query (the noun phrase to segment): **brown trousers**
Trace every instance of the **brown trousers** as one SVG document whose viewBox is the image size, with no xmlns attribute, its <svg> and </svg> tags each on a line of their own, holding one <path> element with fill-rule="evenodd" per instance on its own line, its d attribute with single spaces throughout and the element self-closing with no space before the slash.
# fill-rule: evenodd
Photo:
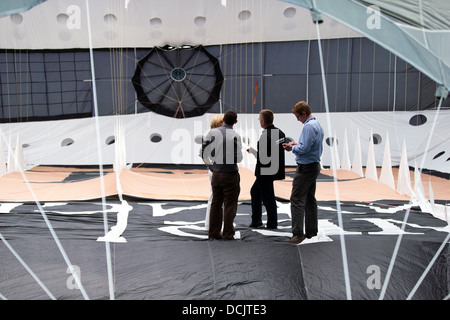
<svg viewBox="0 0 450 320">
<path fill-rule="evenodd" d="M 220 233 L 223 221 L 223 230 L 222 237 L 225 239 L 233 239 L 235 233 L 233 225 L 237 210 L 238 203 L 238 199 L 240 192 L 240 177 L 239 172 L 220 172 L 214 171 L 211 182 L 213 197 L 211 204 L 210 215 L 209 238 L 220 238 Z"/>
</svg>

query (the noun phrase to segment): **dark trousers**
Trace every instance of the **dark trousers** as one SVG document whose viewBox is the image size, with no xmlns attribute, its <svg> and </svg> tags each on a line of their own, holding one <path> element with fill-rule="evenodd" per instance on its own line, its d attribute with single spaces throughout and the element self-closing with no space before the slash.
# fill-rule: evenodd
<svg viewBox="0 0 450 320">
<path fill-rule="evenodd" d="M 313 164 L 302 165 L 298 165 L 293 181 L 293 186 L 290 200 L 291 206 L 292 232 L 294 236 L 300 236 L 304 234 L 317 234 L 318 228 L 317 202 L 315 197 L 316 185 L 316 180 L 320 172 L 320 163 L 311 163 Z"/>
<path fill-rule="evenodd" d="M 250 191 L 251 196 L 252 216 L 252 224 L 256 225 L 262 223 L 262 205 L 263 203 L 267 211 L 267 228 L 277 228 L 277 209 L 274 191 L 274 187 L 273 178 L 271 177 L 258 176 L 255 181 Z"/>
<path fill-rule="evenodd" d="M 210 215 L 209 238 L 219 238 L 222 227 L 222 221 L 223 223 L 223 228 L 222 237 L 226 239 L 232 239 L 235 233 L 233 225 L 237 210 L 238 203 L 238 199 L 240 192 L 240 176 L 238 172 L 217 172 L 213 172 L 211 183 L 213 195 L 213 197 L 211 204 Z"/>
</svg>

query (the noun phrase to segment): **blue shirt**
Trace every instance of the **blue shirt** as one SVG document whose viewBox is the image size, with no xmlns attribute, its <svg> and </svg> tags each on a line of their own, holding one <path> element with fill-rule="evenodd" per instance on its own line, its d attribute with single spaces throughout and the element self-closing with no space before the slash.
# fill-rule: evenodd
<svg viewBox="0 0 450 320">
<path fill-rule="evenodd" d="M 298 144 L 293 146 L 292 149 L 293 154 L 296 156 L 296 162 L 299 164 L 310 164 L 316 162 L 320 162 L 320 158 L 322 154 L 323 148 L 323 143 L 324 133 L 323 129 L 320 124 L 315 117 L 311 117 L 305 121 L 304 126 L 299 139 Z"/>
</svg>

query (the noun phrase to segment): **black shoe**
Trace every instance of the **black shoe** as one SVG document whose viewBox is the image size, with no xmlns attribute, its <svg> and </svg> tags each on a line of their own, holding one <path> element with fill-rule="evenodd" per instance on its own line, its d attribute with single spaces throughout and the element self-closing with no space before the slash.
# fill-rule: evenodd
<svg viewBox="0 0 450 320">
<path fill-rule="evenodd" d="M 277 230 L 277 226 L 273 227 L 266 226 L 265 229 L 270 230 Z"/>
<path fill-rule="evenodd" d="M 257 223 L 253 223 L 253 222 L 248 226 L 251 228 L 259 228 L 263 227 L 263 223 L 261 222 Z"/>
<path fill-rule="evenodd" d="M 308 234 L 308 233 L 304 236 L 306 236 L 306 238 L 310 239 L 311 238 L 318 235 L 316 234 L 318 233 L 314 233 Z"/>
</svg>

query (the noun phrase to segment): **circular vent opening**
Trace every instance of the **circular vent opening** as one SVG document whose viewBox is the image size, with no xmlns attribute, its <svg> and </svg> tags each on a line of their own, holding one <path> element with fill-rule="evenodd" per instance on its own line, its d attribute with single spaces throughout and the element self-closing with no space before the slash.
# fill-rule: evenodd
<svg viewBox="0 0 450 320">
<path fill-rule="evenodd" d="M 433 157 L 433 161 L 434 160 L 440 157 L 445 154 L 445 151 L 442 151 L 440 152 Z"/>
<path fill-rule="evenodd" d="M 241 11 L 238 15 L 238 18 L 240 21 L 244 21 L 250 19 L 251 15 L 251 12 L 247 10 L 245 10 Z"/>
<path fill-rule="evenodd" d="M 373 142 L 375 145 L 380 144 L 381 144 L 382 140 L 382 138 L 380 134 L 373 134 Z"/>
<path fill-rule="evenodd" d="M 202 27 L 206 22 L 206 17 L 201 16 L 197 16 L 194 20 L 194 22 L 197 26 Z"/>
<path fill-rule="evenodd" d="M 74 142 L 74 140 L 70 138 L 68 138 L 64 139 L 61 143 L 61 146 L 64 147 L 66 147 L 72 145 Z"/>
<path fill-rule="evenodd" d="M 59 14 L 58 14 L 56 18 L 58 23 L 65 26 L 67 25 L 67 23 L 69 16 L 67 14 L 63 13 Z"/>
<path fill-rule="evenodd" d="M 415 126 L 419 126 L 425 124 L 427 121 L 427 117 L 425 115 L 419 114 L 412 117 L 411 118 L 409 122 L 410 125 Z"/>
<path fill-rule="evenodd" d="M 104 22 L 108 24 L 115 24 L 117 21 L 117 17 L 113 14 L 105 14 L 104 17 Z"/>
<path fill-rule="evenodd" d="M 9 16 L 11 17 L 10 18 L 13 23 L 17 25 L 21 24 L 23 21 L 23 16 L 20 14 L 13 14 Z"/>
<path fill-rule="evenodd" d="M 336 145 L 338 145 L 338 140 L 333 137 L 330 137 L 325 140 L 327 145 L 331 147 L 334 146 L 335 141 L 336 141 Z"/>
<path fill-rule="evenodd" d="M 106 145 L 111 145 L 115 143 L 115 136 L 109 136 L 105 141 Z"/>
<path fill-rule="evenodd" d="M 186 77 L 186 72 L 181 68 L 174 68 L 171 72 L 171 78 L 175 81 L 179 82 L 184 80 Z"/>
<path fill-rule="evenodd" d="M 153 133 L 150 137 L 150 141 L 154 143 L 158 143 L 161 142 L 162 138 L 162 136 L 161 135 L 157 133 Z"/>
<path fill-rule="evenodd" d="M 154 27 L 160 27 L 162 24 L 162 20 L 159 18 L 155 17 L 155 18 L 150 19 L 150 25 Z"/>
<path fill-rule="evenodd" d="M 288 7 L 290 8 L 286 8 L 283 13 L 286 18 L 292 18 L 294 17 L 296 13 L 296 9 L 292 7 Z"/>
</svg>

